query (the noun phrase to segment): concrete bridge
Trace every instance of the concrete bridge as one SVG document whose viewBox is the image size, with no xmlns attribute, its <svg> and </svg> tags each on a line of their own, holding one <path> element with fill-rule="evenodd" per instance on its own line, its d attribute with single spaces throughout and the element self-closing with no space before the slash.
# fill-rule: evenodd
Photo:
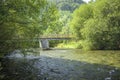
<svg viewBox="0 0 120 80">
<path fill-rule="evenodd" d="M 66 34 L 62 35 L 54 34 L 55 35 L 51 34 L 53 35 L 42 35 L 38 37 L 30 39 L 18 39 L 20 38 L 9 40 L 0 40 L 0 42 L 3 41 L 14 41 L 12 42 L 17 41 L 23 42 L 26 41 L 39 41 L 39 44 L 40 48 L 45 49 L 50 49 L 49 44 L 50 46 L 49 41 L 52 40 L 68 40 L 72 39 L 72 36 L 68 35 L 64 35 Z"/>
<path fill-rule="evenodd" d="M 39 42 L 40 48 L 45 49 L 50 49 L 49 44 L 50 46 L 49 41 L 52 40 L 69 40 L 73 37 L 71 36 L 63 34 L 65 35 L 61 35 L 55 34 L 53 35 L 43 35 L 39 37 L 41 38 L 38 38 Z"/>
</svg>

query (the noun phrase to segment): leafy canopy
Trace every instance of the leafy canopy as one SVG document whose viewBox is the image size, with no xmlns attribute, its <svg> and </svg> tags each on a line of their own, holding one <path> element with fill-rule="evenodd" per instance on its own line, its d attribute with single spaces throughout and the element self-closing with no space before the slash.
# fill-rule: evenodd
<svg viewBox="0 0 120 80">
<path fill-rule="evenodd" d="M 120 37 L 118 37 L 120 34 L 120 4 L 120 0 L 96 0 L 96 2 L 93 2 L 80 6 L 79 9 L 75 10 L 71 24 L 71 28 L 73 29 L 73 33 L 76 39 L 80 40 L 81 42 L 80 46 L 81 45 L 84 49 L 120 49 Z"/>
</svg>

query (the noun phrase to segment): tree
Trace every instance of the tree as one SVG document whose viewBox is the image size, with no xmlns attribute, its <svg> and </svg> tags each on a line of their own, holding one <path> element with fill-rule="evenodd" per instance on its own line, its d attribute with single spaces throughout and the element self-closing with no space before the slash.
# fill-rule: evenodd
<svg viewBox="0 0 120 80">
<path fill-rule="evenodd" d="M 93 17 L 93 10 L 91 4 L 87 5 L 89 4 L 84 4 L 82 5 L 77 9 L 75 10 L 73 14 L 73 18 L 71 22 L 71 28 L 73 32 L 73 36 L 74 35 L 76 39 L 81 39 L 82 38 L 80 30 L 85 27 L 84 26 L 85 23 L 88 19 Z"/>
<path fill-rule="evenodd" d="M 119 43 L 120 38 L 118 37 L 120 34 L 120 23 L 119 25 L 120 19 L 120 1 L 118 0 L 97 0 L 96 2 L 92 2 L 87 4 L 83 6 L 82 6 L 74 12 L 73 19 L 71 23 L 72 23 L 72 27 L 75 34 L 75 37 L 82 41 L 81 44 L 81 46 L 85 49 L 120 49 L 120 41 Z"/>
<path fill-rule="evenodd" d="M 48 25 L 47 22 L 51 22 L 55 20 L 50 20 L 53 19 L 52 15 L 55 15 L 52 13 L 56 11 L 55 6 L 54 7 L 51 3 L 50 5 L 46 0 L 10 0 L 0 0 L 0 32 L 0 53 L 6 53 L 11 51 L 17 48 L 18 49 L 23 48 L 25 46 L 27 47 L 29 43 L 25 41 L 25 42 L 18 41 L 18 40 L 25 39 L 30 39 L 38 36 L 43 33 L 43 29 L 44 31 Z M 49 20 L 48 18 L 49 16 Z M 17 45 L 18 43 L 18 47 Z"/>
<path fill-rule="evenodd" d="M 56 15 L 59 17 L 55 20 L 57 21 L 51 25 L 53 26 L 49 26 L 47 30 L 47 33 L 50 33 L 48 32 L 53 33 L 58 33 L 56 34 L 61 33 L 59 34 L 63 33 L 67 33 L 64 31 L 68 31 L 69 27 L 70 29 L 69 25 L 69 21 L 70 21 L 72 16 L 71 15 L 75 9 L 79 7 L 79 5 L 83 4 L 84 2 L 81 0 L 49 0 L 50 2 L 55 3 L 57 7 L 60 11 L 59 10 L 59 15 Z"/>
</svg>

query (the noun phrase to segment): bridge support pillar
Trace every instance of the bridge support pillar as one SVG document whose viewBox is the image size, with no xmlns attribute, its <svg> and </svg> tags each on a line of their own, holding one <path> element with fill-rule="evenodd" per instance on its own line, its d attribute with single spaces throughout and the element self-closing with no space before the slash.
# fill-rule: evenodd
<svg viewBox="0 0 120 80">
<path fill-rule="evenodd" d="M 46 39 L 43 39 L 39 40 L 39 42 L 40 48 L 45 49 L 47 49 L 45 50 L 49 49 L 49 41 Z"/>
</svg>

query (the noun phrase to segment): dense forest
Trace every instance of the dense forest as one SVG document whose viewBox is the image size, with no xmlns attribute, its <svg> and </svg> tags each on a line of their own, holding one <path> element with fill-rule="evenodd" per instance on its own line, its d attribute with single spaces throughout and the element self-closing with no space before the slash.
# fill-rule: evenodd
<svg viewBox="0 0 120 80">
<path fill-rule="evenodd" d="M 86 3 L 81 0 L 47 0 L 50 1 L 56 4 L 58 9 L 64 11 L 68 11 L 72 12 L 77 8 L 81 5 L 80 4 Z"/>
<path fill-rule="evenodd" d="M 115 49 L 120 49 L 120 0 L 96 0 L 95 2 L 91 2 L 87 4 L 84 4 L 74 11 L 73 16 L 73 18 L 71 22 L 71 27 L 73 30 L 74 37 L 80 41 L 78 46 L 84 49 Z"/>
<path fill-rule="evenodd" d="M 48 0 L 51 4 L 51 2 L 55 5 L 56 5 L 57 8 L 59 12 L 58 14 L 59 18 L 56 26 L 55 27 L 51 26 L 50 29 L 48 27 L 47 31 L 49 31 L 45 33 L 69 33 L 66 31 L 70 31 L 68 30 L 69 28 L 69 20 L 70 22 L 72 18 L 72 14 L 74 10 L 78 8 L 81 4 L 86 3 L 81 0 Z M 53 28 L 57 28 L 55 29 L 53 31 Z M 52 32 L 50 32 L 51 30 L 52 27 Z M 54 32 L 55 31 L 57 32 Z"/>
<path fill-rule="evenodd" d="M 0 53 L 9 52 L 15 49 L 22 48 L 29 46 L 34 46 L 37 44 L 34 42 L 19 42 L 18 39 L 28 39 L 32 38 L 37 37 L 44 34 L 69 34 L 73 35 L 74 39 L 74 43 L 76 40 L 78 45 L 77 44 L 76 48 L 91 49 L 89 50 L 100 49 L 120 49 L 120 0 L 98 0 L 94 1 L 92 0 L 88 3 L 86 3 L 81 0 L 11 0 L 13 1 L 7 0 L 0 0 L 0 49 Z"/>
<path fill-rule="evenodd" d="M 73 35 L 74 39 L 72 46 L 75 46 L 75 48 L 81 48 L 87 50 L 105 50 L 112 49 L 116 50 L 120 49 L 120 37 L 119 39 L 120 31 L 120 1 L 118 0 L 95 0 L 97 1 L 92 0 L 88 3 L 84 3 L 83 1 L 79 0 L 71 0 L 67 1 L 63 0 L 57 1 L 60 4 L 56 4 L 58 5 L 58 10 L 59 8 L 61 13 L 60 20 L 61 20 L 63 25 L 62 24 L 62 29 L 61 33 L 66 33 L 72 35 Z M 64 43 L 62 47 L 64 47 L 65 44 Z M 77 45 L 76 46 L 75 44 L 77 43 Z M 76 43 L 75 42 L 76 41 L 77 41 Z"/>
<path fill-rule="evenodd" d="M 11 0 L 13 1 L 7 0 L 0 0 L 0 34 L 0 53 L 4 53 L 9 52 L 15 49 L 18 49 L 33 45 L 36 43 L 34 42 L 29 42 L 29 43 L 25 41 L 19 41 L 17 40 L 28 39 L 33 38 L 39 36 L 39 35 L 44 33 L 44 32 L 48 27 L 48 25 L 54 25 L 53 28 L 57 22 L 58 14 L 57 16 L 58 11 L 55 5 L 52 5 L 47 2 L 48 1 L 42 0 Z M 29 44 L 30 43 L 32 44 Z"/>
<path fill-rule="evenodd" d="M 67 25 L 67 23 L 71 17 L 72 11 L 73 13 L 73 7 L 74 9 L 78 7 L 78 3 L 82 4 L 79 1 L 77 4 L 74 0 L 71 2 L 69 2 L 69 0 L 66 1 L 58 0 L 62 2 L 60 4 L 57 0 L 55 2 L 51 0 L 45 1 L 47 0 L 15 0 L 11 1 L 7 0 L 1 0 L 0 3 L 0 34 L 0 53 L 6 53 L 11 51 L 15 49 L 17 49 L 26 48 L 30 46 L 34 46 L 37 44 L 34 42 L 18 41 L 24 39 L 28 39 L 32 38 L 37 37 L 44 34 L 56 34 L 64 32 L 62 31 L 65 25 Z M 76 4 L 75 7 L 70 5 L 73 4 L 74 4 L 75 2 Z M 57 4 L 59 3 L 59 5 Z M 64 7 L 64 11 L 63 9 Z"/>
</svg>

